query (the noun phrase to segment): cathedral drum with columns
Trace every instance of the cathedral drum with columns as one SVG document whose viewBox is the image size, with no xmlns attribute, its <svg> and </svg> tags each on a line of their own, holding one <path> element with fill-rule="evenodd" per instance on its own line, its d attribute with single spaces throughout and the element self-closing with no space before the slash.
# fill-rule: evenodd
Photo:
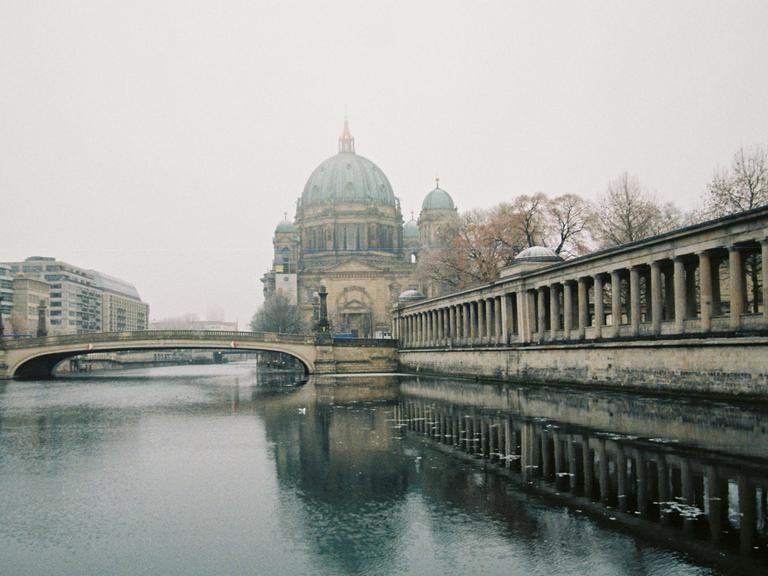
<svg viewBox="0 0 768 576">
<path fill-rule="evenodd" d="M 424 200 L 418 223 L 412 220 L 404 225 L 400 204 L 386 175 L 375 163 L 356 153 L 354 140 L 345 121 L 337 154 L 321 163 L 310 175 L 298 202 L 294 222 L 284 220 L 275 228 L 273 267 L 262 277 L 265 299 L 278 292 L 301 309 L 308 325 L 313 322 L 316 294 L 322 284 L 328 291 L 328 314 L 332 331 L 362 338 L 386 338 L 391 336 L 391 310 L 402 291 L 413 289 L 434 294 L 435 287 L 421 285 L 416 277 L 416 262 L 420 250 L 432 242 L 441 224 L 456 216 L 456 207 L 447 192 L 437 187 Z"/>
</svg>

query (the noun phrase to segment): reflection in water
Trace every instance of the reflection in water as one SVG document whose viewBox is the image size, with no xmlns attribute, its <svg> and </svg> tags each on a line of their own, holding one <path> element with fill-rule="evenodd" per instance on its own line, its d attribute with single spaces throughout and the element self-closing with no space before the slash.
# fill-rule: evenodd
<svg viewBox="0 0 768 576">
<path fill-rule="evenodd" d="M 767 414 L 724 404 L 691 403 L 635 396 L 617 398 L 615 394 L 592 394 L 590 410 L 583 410 L 585 394 L 579 391 L 478 385 L 456 382 L 421 381 L 414 379 L 403 382 L 404 394 L 398 406 L 396 422 L 407 430 L 426 437 L 438 445 L 482 461 L 496 471 L 510 473 L 526 485 L 570 495 L 571 505 L 582 506 L 598 501 L 612 521 L 617 513 L 635 516 L 663 527 L 668 537 L 707 541 L 725 551 L 737 550 L 743 555 L 768 560 L 768 465 L 765 461 Z M 583 424 L 607 418 L 600 410 L 615 410 L 616 401 L 622 402 L 621 430 L 596 430 Z M 441 390 L 448 399 L 461 398 L 475 402 L 463 406 L 439 400 Z M 695 448 L 680 442 L 680 437 L 697 440 Z M 730 449 L 727 455 L 707 449 L 711 447 Z M 583 408 L 558 412 L 564 404 Z M 668 419 L 660 422 L 658 414 L 663 412 Z M 645 438 L 626 432 L 643 433 Z M 505 403 L 507 410 L 497 409 Z"/>
<path fill-rule="evenodd" d="M 608 575 L 762 573 L 766 540 L 766 417 L 761 412 L 723 404 L 689 405 L 644 397 L 392 377 L 341 378 L 296 385 L 294 375 L 260 372 L 247 364 L 154 369 L 56 381 L 11 383 L 0 389 L 0 541 L 3 574 L 572 574 Z M 718 427 L 718 437 L 707 443 L 707 421 Z"/>
</svg>

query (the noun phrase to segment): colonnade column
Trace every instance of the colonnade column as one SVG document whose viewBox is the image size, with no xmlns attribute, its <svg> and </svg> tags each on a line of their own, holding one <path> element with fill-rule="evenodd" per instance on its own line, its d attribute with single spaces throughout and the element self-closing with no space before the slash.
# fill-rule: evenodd
<svg viewBox="0 0 768 576">
<path fill-rule="evenodd" d="M 501 316 L 502 326 L 502 343 L 507 344 L 510 342 L 513 325 L 514 322 L 511 295 L 506 294 L 502 296 Z"/>
<path fill-rule="evenodd" d="M 578 329 L 579 339 L 585 339 L 586 335 L 586 328 L 588 320 L 588 295 L 587 278 L 578 278 L 578 313 L 579 331 Z"/>
<path fill-rule="evenodd" d="M 483 300 L 476 301 L 476 313 L 475 317 L 476 321 L 476 326 L 475 339 L 477 343 L 481 343 L 485 335 L 485 306 Z"/>
<path fill-rule="evenodd" d="M 462 303 L 462 324 L 463 328 L 462 341 L 465 345 L 470 343 L 470 326 L 469 303 Z"/>
<path fill-rule="evenodd" d="M 663 310 L 662 305 L 661 275 L 660 264 L 657 260 L 650 263 L 651 275 L 651 290 L 650 299 L 651 305 L 652 327 L 653 334 L 659 335 L 661 331 L 662 314 Z"/>
<path fill-rule="evenodd" d="M 709 253 L 705 251 L 698 253 L 699 263 L 700 295 L 700 330 L 707 332 L 711 329 L 712 304 L 712 289 L 713 281 L 711 271 L 711 265 Z"/>
<path fill-rule="evenodd" d="M 456 311 L 457 311 L 455 306 L 450 306 L 448 319 L 449 321 L 449 325 L 448 332 L 449 330 L 448 339 L 451 344 L 455 342 L 457 337 Z"/>
<path fill-rule="evenodd" d="M 743 309 L 743 302 L 742 263 L 741 253 L 736 246 L 728 246 L 729 253 L 730 291 L 730 328 L 737 331 L 741 326 L 741 316 Z"/>
<path fill-rule="evenodd" d="M 634 337 L 639 334 L 640 318 L 640 277 L 639 270 L 637 266 L 630 267 L 630 311 L 631 333 Z"/>
<path fill-rule="evenodd" d="M 673 281 L 674 287 L 675 311 L 675 323 L 677 333 L 683 333 L 685 328 L 685 318 L 687 306 L 686 301 L 685 268 L 683 260 L 679 257 L 674 257 L 674 267 Z"/>
<path fill-rule="evenodd" d="M 572 287 L 571 283 L 567 281 L 563 283 L 563 337 L 565 340 L 569 340 L 571 336 L 572 323 L 573 317 Z"/>
<path fill-rule="evenodd" d="M 520 343 L 530 342 L 530 328 L 528 320 L 529 312 L 529 291 L 520 291 L 516 293 L 517 305 L 518 323 L 519 339 Z"/>
<path fill-rule="evenodd" d="M 538 325 L 537 336 L 540 341 L 544 339 L 545 335 L 546 316 L 545 303 L 545 298 L 544 287 L 538 287 L 538 294 L 537 317 Z"/>
<path fill-rule="evenodd" d="M 603 281 L 602 276 L 598 274 L 594 278 L 594 306 L 595 328 L 595 336 L 598 338 L 602 336 L 602 326 L 604 322 L 603 286 Z"/>
<path fill-rule="evenodd" d="M 493 299 L 485 299 L 484 302 L 485 313 L 484 320 L 484 326 L 485 330 L 482 336 L 486 343 L 491 343 L 492 339 L 493 329 Z"/>
<path fill-rule="evenodd" d="M 497 296 L 493 301 L 494 312 L 493 318 L 494 322 L 494 326 L 496 329 L 496 344 L 506 344 L 506 339 L 502 330 L 502 326 L 504 325 L 504 301 L 508 298 L 505 296 Z"/>
<path fill-rule="evenodd" d="M 550 339 L 555 341 L 557 329 L 559 328 L 559 301 L 558 290 L 555 284 L 549 286 L 550 296 Z"/>
<path fill-rule="evenodd" d="M 761 256 L 762 278 L 763 309 L 763 318 L 766 323 L 768 323 L 768 238 L 764 238 L 761 242 Z"/>
<path fill-rule="evenodd" d="M 471 344 L 474 344 L 477 336 L 476 308 L 475 302 L 468 303 L 469 315 L 469 339 Z"/>
<path fill-rule="evenodd" d="M 620 270 L 613 270 L 611 273 L 611 303 L 612 325 L 612 335 L 615 337 L 619 336 L 620 332 L 621 318 L 621 291 Z"/>
</svg>

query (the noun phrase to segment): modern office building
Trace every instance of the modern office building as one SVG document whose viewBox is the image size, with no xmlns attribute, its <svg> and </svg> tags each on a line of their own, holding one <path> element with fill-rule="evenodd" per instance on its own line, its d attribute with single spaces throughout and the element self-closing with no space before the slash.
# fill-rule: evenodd
<svg viewBox="0 0 768 576">
<path fill-rule="evenodd" d="M 5 333 L 9 332 L 7 324 L 10 320 L 11 311 L 13 304 L 13 281 L 14 275 L 9 265 L 4 264 L 0 264 L 0 316 L 3 322 Z"/>
<path fill-rule="evenodd" d="M 142 302 L 138 292 L 133 285 L 125 281 L 94 270 L 89 270 L 90 275 L 95 279 L 96 285 L 101 291 L 101 330 L 105 332 L 143 330 L 148 328 L 149 307 L 147 303 Z"/>
<path fill-rule="evenodd" d="M 48 257 L 34 256 L 20 262 L 7 262 L 0 265 L 10 270 L 12 275 L 47 283 L 49 287 L 48 315 L 51 335 L 108 331 L 137 330 L 146 329 L 148 324 L 148 305 L 141 300 L 134 286 L 121 280 L 92 270 L 88 270 Z"/>
</svg>

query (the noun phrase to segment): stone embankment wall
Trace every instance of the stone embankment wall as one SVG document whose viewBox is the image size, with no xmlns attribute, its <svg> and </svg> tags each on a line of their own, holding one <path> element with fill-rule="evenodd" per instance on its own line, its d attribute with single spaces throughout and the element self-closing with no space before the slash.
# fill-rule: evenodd
<svg viewBox="0 0 768 576">
<path fill-rule="evenodd" d="M 560 383 L 673 393 L 716 395 L 768 399 L 768 337 L 755 336 L 739 338 L 700 338 L 578 344 L 545 344 L 520 347 L 497 348 L 400 350 L 400 370 L 408 372 L 442 374 L 466 377 L 530 383 Z"/>
</svg>

